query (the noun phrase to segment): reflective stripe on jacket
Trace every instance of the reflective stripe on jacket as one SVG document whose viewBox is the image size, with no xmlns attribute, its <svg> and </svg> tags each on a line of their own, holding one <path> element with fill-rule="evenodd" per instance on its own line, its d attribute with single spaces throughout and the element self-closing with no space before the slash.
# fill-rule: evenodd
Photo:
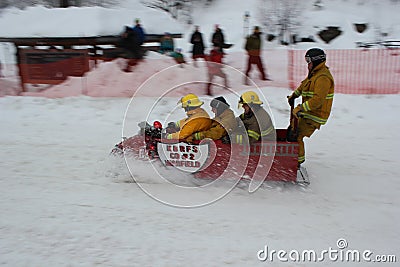
<svg viewBox="0 0 400 267">
<path fill-rule="evenodd" d="M 265 109 L 260 106 L 258 109 L 254 110 L 252 115 L 246 115 L 244 114 L 240 115 L 240 119 L 241 119 L 247 132 L 249 138 L 249 142 L 252 143 L 261 139 L 262 138 L 266 138 L 274 136 L 275 130 L 271 119 L 269 115 Z"/>
<path fill-rule="evenodd" d="M 197 132 L 202 131 L 208 130 L 211 126 L 212 122 L 207 112 L 203 108 L 198 107 L 197 109 L 191 110 L 187 112 L 187 118 L 183 119 L 176 123 L 180 129 L 177 133 L 168 134 L 167 139 L 184 139 L 188 137 Z"/>
<path fill-rule="evenodd" d="M 325 64 L 325 61 L 319 65 L 312 71 L 311 75 L 301 82 L 300 86 L 294 91 L 295 97 L 302 96 L 302 104 L 303 114 L 304 118 L 310 119 L 322 125 L 326 123 L 331 111 L 333 101 L 334 93 L 334 81 L 329 69 Z"/>
</svg>

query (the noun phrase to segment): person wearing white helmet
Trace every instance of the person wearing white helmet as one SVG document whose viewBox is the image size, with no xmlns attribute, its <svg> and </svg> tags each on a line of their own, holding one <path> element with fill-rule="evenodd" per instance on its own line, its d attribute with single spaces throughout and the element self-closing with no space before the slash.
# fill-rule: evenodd
<svg viewBox="0 0 400 267">
<path fill-rule="evenodd" d="M 166 137 L 168 139 L 181 139 L 185 140 L 193 134 L 202 131 L 208 130 L 211 126 L 212 122 L 208 113 L 200 107 L 205 103 L 199 99 L 197 95 L 190 93 L 181 98 L 178 103 L 183 107 L 188 117 L 175 123 L 172 127 L 170 122 L 169 128 L 176 128 L 177 131 L 168 133 Z"/>
</svg>

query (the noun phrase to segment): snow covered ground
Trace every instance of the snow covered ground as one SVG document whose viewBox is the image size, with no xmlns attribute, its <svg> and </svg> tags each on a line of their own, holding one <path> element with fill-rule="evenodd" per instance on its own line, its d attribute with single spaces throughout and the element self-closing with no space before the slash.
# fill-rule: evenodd
<svg viewBox="0 0 400 267">
<path fill-rule="evenodd" d="M 112 146 L 121 139 L 121 135 L 134 134 L 136 129 L 127 127 L 145 119 L 147 115 L 143 110 L 150 109 L 164 86 L 171 84 L 171 76 L 160 74 L 156 81 L 159 85 L 150 93 L 140 95 L 125 115 L 130 98 L 81 96 L 82 80 L 72 79 L 56 88 L 54 98 L 26 96 L 22 97 L 8 96 L 0 98 L 0 146 L 1 193 L 0 212 L 0 264 L 7 266 L 310 266 L 309 260 L 294 262 L 289 256 L 295 257 L 297 252 L 314 250 L 320 260 L 318 266 L 397 266 L 398 263 L 366 262 L 365 256 L 373 261 L 380 255 L 395 255 L 399 261 L 400 184 L 398 184 L 400 155 L 399 125 L 397 115 L 400 111 L 400 95 L 335 95 L 332 114 L 327 124 L 306 141 L 307 167 L 311 182 L 308 187 L 268 182 L 251 195 L 244 185 L 236 188 L 221 200 L 201 208 L 185 209 L 165 205 L 148 196 L 134 183 L 123 159 L 108 156 Z M 131 90 L 137 85 L 136 80 L 143 82 L 150 76 L 146 71 L 156 72 L 162 65 L 129 74 L 117 72 L 118 61 L 102 65 L 87 76 L 90 87 L 101 92 L 107 90 Z M 185 201 L 208 198 L 221 188 L 211 188 L 189 195 L 156 180 L 150 175 L 152 166 L 137 161 L 132 171 L 138 179 L 154 192 Z M 260 83 L 260 90 L 267 100 L 277 128 L 286 128 L 288 123 L 288 106 L 286 100 L 289 90 Z M 152 114 L 152 118 L 164 118 L 180 96 L 173 94 L 162 101 L 162 106 Z M 349 251 L 361 252 L 360 263 L 346 262 L 344 255 Z M 268 65 L 272 74 L 280 78 L 284 77 L 277 61 Z M 242 111 L 236 109 L 237 98 L 234 94 L 224 93 L 237 115 Z M 240 87 L 240 76 L 233 78 L 232 83 L 235 92 L 240 93 L 249 88 Z M 285 250 L 287 262 L 278 259 L 278 250 Z M 201 94 L 201 88 L 195 88 L 197 93 L 208 103 L 210 99 Z M 184 116 L 183 110 L 177 110 L 174 116 Z M 266 245 L 270 256 L 264 262 Z M 232 58 L 234 67 L 240 62 Z M 160 59 L 167 66 L 167 59 Z M 172 83 L 181 76 L 177 74 Z"/>
<path fill-rule="evenodd" d="M 307 166 L 311 179 L 311 185 L 306 187 L 278 184 L 266 185 L 250 195 L 245 188 L 237 188 L 217 203 L 197 209 L 180 209 L 164 205 L 145 194 L 131 179 L 123 160 L 108 156 L 112 145 L 120 139 L 122 120 L 129 99 L 77 97 L 58 99 L 23 97 L 4 97 L 0 99 L 1 119 L 1 194 L 0 261 L 7 266 L 225 266 L 262 266 L 268 263 L 257 260 L 257 252 L 268 245 L 270 250 L 312 249 L 321 251 L 330 247 L 337 249 L 336 242 L 339 238 L 346 238 L 350 249 L 371 250 L 375 254 L 390 254 L 399 256 L 398 245 L 400 234 L 397 223 L 400 218 L 398 170 L 400 142 L 398 138 L 399 126 L 389 116 L 400 111 L 399 96 L 360 96 L 338 95 L 335 99 L 334 112 L 328 124 L 307 141 Z M 287 116 L 281 112 L 287 109 L 285 102 L 281 101 L 272 110 L 279 127 L 286 126 Z M 152 177 L 141 176 L 141 183 L 149 182 L 148 187 L 155 191 L 166 189 L 165 184 L 155 183 Z M 271 88 L 267 91 L 275 104 L 289 92 Z M 189 197 L 176 188 L 170 194 L 183 200 Z M 309 262 L 295 263 L 289 262 L 281 266 L 309 266 Z M 138 112 L 131 119 L 139 121 L 144 117 Z M 327 259 L 321 265 L 326 266 L 333 263 Z M 276 257 L 272 266 L 279 266 Z M 372 266 L 396 266 L 390 264 Z M 204 191 L 205 196 L 213 193 Z M 146 103 L 153 104 L 149 98 Z M 359 266 L 367 266 L 365 262 Z"/>
</svg>

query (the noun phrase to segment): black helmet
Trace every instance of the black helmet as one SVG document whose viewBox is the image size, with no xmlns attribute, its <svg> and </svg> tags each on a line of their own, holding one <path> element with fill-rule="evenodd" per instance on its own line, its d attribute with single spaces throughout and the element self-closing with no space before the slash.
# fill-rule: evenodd
<svg viewBox="0 0 400 267">
<path fill-rule="evenodd" d="M 210 104 L 211 107 L 216 109 L 217 110 L 217 114 L 215 115 L 219 115 L 228 108 L 229 108 L 229 104 L 227 102 L 224 97 L 220 96 L 213 99 Z"/>
<path fill-rule="evenodd" d="M 317 48 L 312 48 L 307 51 L 305 55 L 306 62 L 308 63 L 312 62 L 314 67 L 325 61 L 326 61 L 326 56 L 325 52 L 321 49 Z"/>
</svg>

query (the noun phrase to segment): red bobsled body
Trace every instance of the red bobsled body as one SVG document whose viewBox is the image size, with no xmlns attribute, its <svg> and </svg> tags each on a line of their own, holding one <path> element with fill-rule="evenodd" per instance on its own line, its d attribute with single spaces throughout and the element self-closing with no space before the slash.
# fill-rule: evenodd
<svg viewBox="0 0 400 267">
<path fill-rule="evenodd" d="M 161 138 L 150 136 L 144 133 L 136 135 L 125 140 L 116 146 L 114 152 L 118 151 L 122 152 L 126 155 L 137 157 L 141 159 L 158 158 L 165 166 L 174 166 L 182 171 L 191 172 L 196 178 L 205 179 L 216 179 L 222 177 L 227 177 L 240 176 L 241 179 L 253 179 L 271 181 L 300 182 L 308 184 L 308 178 L 298 171 L 297 157 L 298 155 L 298 143 L 287 141 L 286 135 L 287 129 L 276 129 L 276 135 L 277 139 L 276 142 L 257 142 L 251 145 L 235 144 L 225 144 L 220 140 L 209 140 L 198 143 L 190 144 L 182 142 L 178 140 L 161 140 Z"/>
</svg>

